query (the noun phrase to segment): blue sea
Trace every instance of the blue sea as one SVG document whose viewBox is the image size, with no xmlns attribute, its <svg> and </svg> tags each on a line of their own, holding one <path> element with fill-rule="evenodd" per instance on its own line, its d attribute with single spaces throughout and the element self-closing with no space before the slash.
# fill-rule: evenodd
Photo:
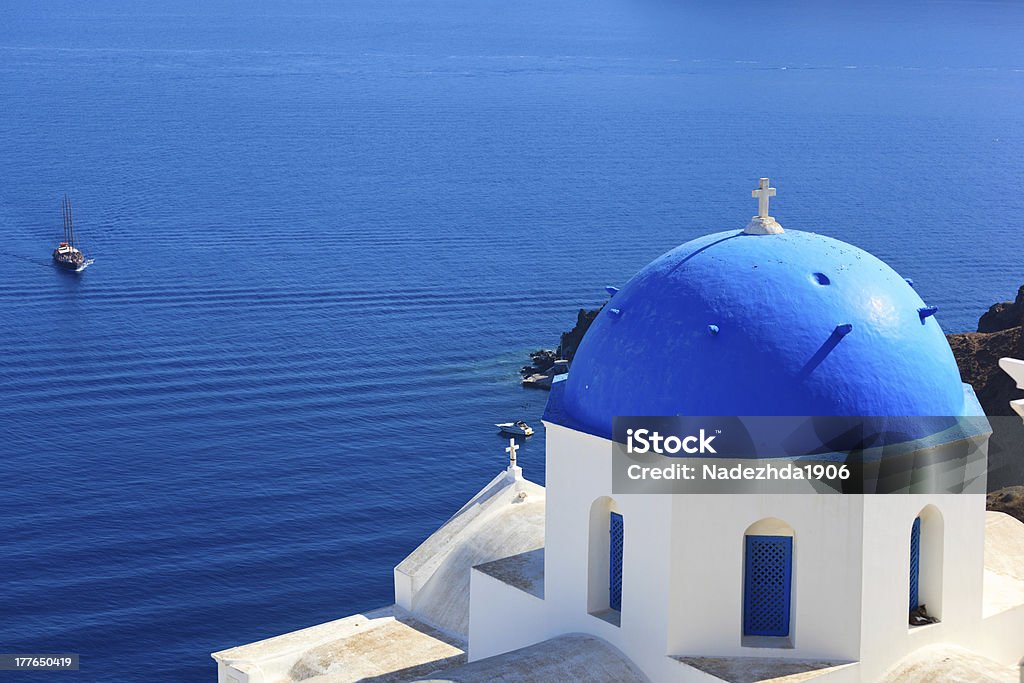
<svg viewBox="0 0 1024 683">
<path fill-rule="evenodd" d="M 533 348 L 554 346 L 580 308 L 602 304 L 604 285 L 619 285 L 657 255 L 697 235 L 743 227 L 757 207 L 749 192 L 764 175 L 779 189 L 771 211 L 786 228 L 819 231 L 872 251 L 915 282 L 947 331 L 970 331 L 990 303 L 1011 298 L 1024 280 L 1022 261 L 1024 125 L 1024 5 L 1010 2 L 860 3 L 765 2 L 685 3 L 651 0 L 435 0 L 96 2 L 4 0 L 0 13 L 0 652 L 78 652 L 82 669 L 53 681 L 213 681 L 210 652 L 391 603 L 391 568 L 503 467 L 507 457 L 493 423 L 515 418 L 538 424 L 547 394 L 518 387 L 518 371 Z M 49 255 L 61 233 L 60 197 L 71 195 L 80 243 L 94 263 L 78 275 L 54 270 Z M 519 453 L 527 477 L 543 482 L 543 432 Z M 46 674 L 0 674 L 12 680 L 50 680 Z"/>
</svg>

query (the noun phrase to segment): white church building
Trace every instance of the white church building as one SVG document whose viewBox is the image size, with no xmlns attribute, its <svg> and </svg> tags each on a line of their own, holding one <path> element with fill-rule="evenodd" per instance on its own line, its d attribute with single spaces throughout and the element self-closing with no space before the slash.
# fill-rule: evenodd
<svg viewBox="0 0 1024 683">
<path fill-rule="evenodd" d="M 746 228 L 701 237 L 660 256 L 614 293 L 585 336 L 567 376 L 553 384 L 545 415 L 546 487 L 525 479 L 510 444 L 511 464 L 394 569 L 395 605 L 215 653 L 219 683 L 447 681 L 783 682 L 1020 681 L 1024 649 L 1024 522 L 985 509 L 985 434 L 940 433 L 920 435 L 920 447 L 872 462 L 871 477 L 885 493 L 795 494 L 749 492 L 730 494 L 617 493 L 613 480 L 612 420 L 617 416 L 676 415 L 879 416 L 977 418 L 983 414 L 970 386 L 962 383 L 955 360 L 931 308 L 906 280 L 877 258 L 851 245 L 809 232 L 785 230 L 767 213 L 773 190 L 764 178 L 756 191 L 760 211 Z"/>
</svg>

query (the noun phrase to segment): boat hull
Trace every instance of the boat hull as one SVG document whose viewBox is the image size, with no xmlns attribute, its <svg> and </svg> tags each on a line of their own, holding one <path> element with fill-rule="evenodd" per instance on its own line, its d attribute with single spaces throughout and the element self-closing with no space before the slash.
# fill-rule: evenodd
<svg viewBox="0 0 1024 683">
<path fill-rule="evenodd" d="M 501 434 L 516 437 L 527 437 L 533 435 L 534 431 L 531 427 L 527 426 L 525 428 L 514 424 L 496 424 Z"/>
<path fill-rule="evenodd" d="M 53 258 L 54 264 L 62 269 L 71 270 L 76 270 L 82 267 L 85 262 L 84 256 L 80 254 L 74 255 L 60 254 L 54 253 Z"/>
</svg>

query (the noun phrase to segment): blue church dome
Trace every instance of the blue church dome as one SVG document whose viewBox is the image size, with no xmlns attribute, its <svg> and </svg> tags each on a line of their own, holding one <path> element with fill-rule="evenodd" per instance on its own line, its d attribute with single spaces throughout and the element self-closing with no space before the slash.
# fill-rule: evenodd
<svg viewBox="0 0 1024 683">
<path fill-rule="evenodd" d="M 779 234 L 749 234 L 750 230 L 716 233 L 685 243 L 649 264 L 613 296 L 582 339 L 560 394 L 558 412 L 585 431 L 608 437 L 614 416 L 676 415 L 957 416 L 977 413 L 976 400 L 967 398 L 952 351 L 930 308 L 907 281 L 879 259 L 852 245 L 810 232 L 784 231 L 771 219 Z"/>
</svg>

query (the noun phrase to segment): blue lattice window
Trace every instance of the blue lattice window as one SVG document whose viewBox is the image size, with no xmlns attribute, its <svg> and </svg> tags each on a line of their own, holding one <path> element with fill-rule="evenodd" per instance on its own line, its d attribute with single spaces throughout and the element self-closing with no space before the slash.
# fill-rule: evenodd
<svg viewBox="0 0 1024 683">
<path fill-rule="evenodd" d="M 910 544 L 910 573 L 909 596 L 909 608 L 911 612 L 919 606 L 919 586 L 920 564 L 920 543 L 921 521 L 920 516 L 914 520 L 911 531 Z"/>
<path fill-rule="evenodd" d="M 623 519 L 621 514 L 613 512 L 610 515 L 610 530 L 609 553 L 610 562 L 609 581 L 609 607 L 615 610 L 621 610 L 621 598 L 623 555 Z"/>
<path fill-rule="evenodd" d="M 743 633 L 749 636 L 788 636 L 790 631 L 792 559 L 792 536 L 767 536 L 747 535 L 745 539 L 745 555 Z"/>
</svg>

